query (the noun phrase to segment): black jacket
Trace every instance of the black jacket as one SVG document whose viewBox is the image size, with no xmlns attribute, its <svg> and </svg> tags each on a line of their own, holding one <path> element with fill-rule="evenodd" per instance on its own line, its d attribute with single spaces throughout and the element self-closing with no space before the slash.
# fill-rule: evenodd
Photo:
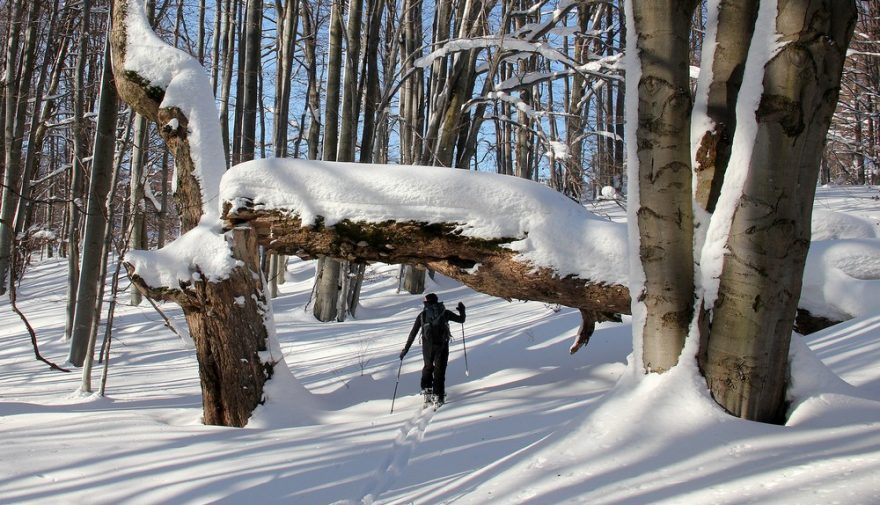
<svg viewBox="0 0 880 505">
<path fill-rule="evenodd" d="M 404 354 L 409 350 L 415 339 L 415 338 L 422 326 L 422 321 L 426 310 L 422 310 L 415 320 L 412 328 L 409 334 L 404 350 Z M 460 323 L 464 323 L 466 317 L 464 307 L 464 305 L 460 304 L 456 309 L 460 312 L 457 314 L 449 310 L 445 310 L 444 314 L 447 321 L 452 321 Z M 429 302 L 424 302 L 425 307 L 429 306 Z"/>
</svg>

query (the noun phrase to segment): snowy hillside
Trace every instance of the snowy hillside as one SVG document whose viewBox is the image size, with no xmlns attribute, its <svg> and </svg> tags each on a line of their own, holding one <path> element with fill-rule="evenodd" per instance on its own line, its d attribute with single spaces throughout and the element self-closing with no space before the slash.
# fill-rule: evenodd
<svg viewBox="0 0 880 505">
<path fill-rule="evenodd" d="M 436 412 L 422 409 L 418 392 L 419 352 L 410 352 L 403 364 L 393 414 L 389 413 L 398 370 L 398 356 L 422 297 L 397 293 L 397 266 L 374 265 L 369 269 L 357 317 L 344 323 L 318 324 L 306 310 L 315 264 L 292 259 L 274 307 L 276 326 L 291 372 L 307 391 L 279 382 L 246 429 L 201 426 L 201 403 L 196 360 L 188 345 L 169 332 L 150 305 L 118 307 L 107 399 L 78 395 L 79 374 L 53 372 L 34 360 L 26 332 L 4 299 L 0 308 L 0 503 L 181 504 L 214 503 L 362 504 L 550 504 L 738 503 L 880 504 L 880 297 L 874 297 L 879 254 L 875 254 L 880 218 L 877 188 L 820 188 L 814 229 L 823 233 L 811 275 L 837 282 L 833 291 L 807 293 L 819 308 L 834 300 L 837 310 L 860 317 L 793 342 L 794 371 L 790 422 L 784 427 L 731 419 L 691 382 L 701 380 L 691 365 L 661 376 L 637 377 L 626 364 L 632 345 L 628 322 L 600 324 L 588 347 L 571 357 L 567 351 L 580 321 L 578 311 L 531 302 L 508 302 L 481 295 L 440 276 L 428 287 L 450 306 L 461 300 L 469 307 L 467 324 L 455 327 L 447 383 L 449 403 Z M 20 305 L 38 332 L 42 353 L 56 361 L 64 359 L 64 261 L 53 259 L 33 264 L 21 286 Z M 865 248 L 860 261 L 845 263 L 832 249 L 844 247 L 844 239 Z M 592 211 L 620 217 L 622 210 L 608 201 Z M 181 329 L 186 327 L 177 307 L 163 306 Z M 463 337 L 467 345 L 467 373 L 465 369 Z"/>
</svg>

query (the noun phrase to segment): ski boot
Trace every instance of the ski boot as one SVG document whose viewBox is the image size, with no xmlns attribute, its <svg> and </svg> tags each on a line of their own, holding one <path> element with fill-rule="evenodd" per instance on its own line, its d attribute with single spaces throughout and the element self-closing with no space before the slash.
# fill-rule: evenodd
<svg viewBox="0 0 880 505">
<path fill-rule="evenodd" d="M 433 397 L 434 397 L 432 388 L 426 388 L 422 390 L 423 400 L 423 408 L 427 408 L 428 406 L 433 404 Z"/>
</svg>

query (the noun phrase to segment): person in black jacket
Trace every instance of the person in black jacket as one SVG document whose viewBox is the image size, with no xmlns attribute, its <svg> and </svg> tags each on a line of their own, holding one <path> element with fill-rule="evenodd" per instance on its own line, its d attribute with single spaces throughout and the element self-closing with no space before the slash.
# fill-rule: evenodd
<svg viewBox="0 0 880 505">
<path fill-rule="evenodd" d="M 465 322 L 465 306 L 460 301 L 457 306 L 458 314 L 445 309 L 443 303 L 439 302 L 436 294 L 430 293 L 424 297 L 424 309 L 417 317 L 410 332 L 405 346 L 400 354 L 401 361 L 405 357 L 419 331 L 422 330 L 423 366 L 421 378 L 421 385 L 422 393 L 425 397 L 425 403 L 433 402 L 438 406 L 443 404 L 445 400 L 445 375 L 449 353 L 449 342 L 451 335 L 448 324 L 450 320 L 461 323 Z"/>
</svg>

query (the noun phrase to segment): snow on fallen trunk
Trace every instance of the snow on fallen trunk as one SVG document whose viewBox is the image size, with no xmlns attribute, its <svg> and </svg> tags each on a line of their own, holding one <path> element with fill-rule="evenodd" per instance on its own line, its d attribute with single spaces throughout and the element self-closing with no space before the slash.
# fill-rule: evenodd
<svg viewBox="0 0 880 505">
<path fill-rule="evenodd" d="M 812 241 L 805 268 L 802 291 L 799 307 L 807 310 L 814 315 L 838 321 L 880 312 L 880 239 L 852 239 L 848 240 Z"/>
<path fill-rule="evenodd" d="M 321 221 L 329 227 L 343 220 L 370 223 L 391 221 L 433 224 L 453 224 L 460 236 L 487 240 L 513 238 L 512 242 L 503 246 L 516 252 L 518 260 L 536 267 L 552 269 L 561 277 L 572 276 L 612 284 L 625 284 L 627 279 L 627 250 L 625 225 L 611 222 L 596 216 L 558 192 L 534 182 L 509 176 L 437 167 L 382 165 L 275 159 L 253 161 L 236 166 L 223 177 L 220 194 L 221 200 L 231 202 L 241 198 L 252 200 L 256 209 L 275 210 L 297 215 L 307 227 Z"/>
</svg>

